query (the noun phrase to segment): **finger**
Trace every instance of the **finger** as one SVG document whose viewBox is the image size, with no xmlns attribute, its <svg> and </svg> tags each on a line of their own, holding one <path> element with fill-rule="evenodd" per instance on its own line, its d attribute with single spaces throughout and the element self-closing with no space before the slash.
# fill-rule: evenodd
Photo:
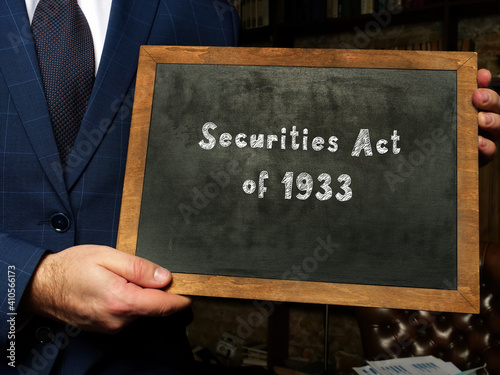
<svg viewBox="0 0 500 375">
<path fill-rule="evenodd" d="M 152 262 L 142 258 L 121 252 L 112 248 L 110 251 L 106 252 L 105 256 L 100 257 L 99 264 L 114 273 L 122 277 L 130 282 L 145 288 L 160 288 L 164 287 L 170 283 L 172 278 L 170 272 Z"/>
<path fill-rule="evenodd" d="M 491 82 L 492 78 L 490 71 L 489 71 L 486 69 L 480 69 L 478 72 L 478 83 L 479 87 L 485 88 L 489 86 Z"/>
<path fill-rule="evenodd" d="M 496 152 L 496 147 L 495 143 L 488 139 L 481 136 L 479 136 L 478 143 L 479 154 L 479 158 L 480 166 L 483 166 L 487 164 L 492 160 L 494 159 Z"/>
<path fill-rule="evenodd" d="M 128 284 L 128 293 L 130 306 L 137 315 L 144 316 L 166 316 L 184 309 L 188 307 L 192 303 L 192 299 L 189 297 L 170 293 L 156 289 L 143 289 L 132 284 Z"/>
<path fill-rule="evenodd" d="M 494 142 L 500 140 L 500 115 L 495 113 L 489 112 L 480 112 L 478 115 L 478 123 L 481 136 L 482 135 Z"/>
<path fill-rule="evenodd" d="M 500 99 L 498 95 L 495 91 L 488 89 L 477 89 L 473 95 L 473 102 L 477 109 L 491 112 L 500 113 Z"/>
</svg>

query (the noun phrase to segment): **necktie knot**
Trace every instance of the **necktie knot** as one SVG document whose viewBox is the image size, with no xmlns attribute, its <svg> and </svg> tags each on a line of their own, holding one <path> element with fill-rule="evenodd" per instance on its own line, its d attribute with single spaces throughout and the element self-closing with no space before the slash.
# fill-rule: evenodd
<svg viewBox="0 0 500 375">
<path fill-rule="evenodd" d="M 76 0 L 40 0 L 35 11 L 32 24 L 32 30 L 44 89 L 55 138 L 63 165 L 65 165 L 72 149 L 81 124 L 92 89 L 94 78 L 94 53 L 92 37 L 87 21 Z"/>
</svg>

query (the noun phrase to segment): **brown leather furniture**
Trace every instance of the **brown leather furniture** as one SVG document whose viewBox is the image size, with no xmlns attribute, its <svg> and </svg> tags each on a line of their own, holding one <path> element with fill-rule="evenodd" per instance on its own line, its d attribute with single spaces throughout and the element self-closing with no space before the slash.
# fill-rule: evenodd
<svg viewBox="0 0 500 375">
<path fill-rule="evenodd" d="M 481 267 L 480 271 L 481 283 L 481 307 L 480 314 L 468 314 L 448 313 L 371 308 L 357 308 L 356 313 L 360 329 L 366 360 L 376 360 L 401 357 L 431 355 L 453 363 L 462 370 L 478 367 L 486 363 L 489 374 L 500 374 L 500 244 L 481 244 Z"/>
</svg>

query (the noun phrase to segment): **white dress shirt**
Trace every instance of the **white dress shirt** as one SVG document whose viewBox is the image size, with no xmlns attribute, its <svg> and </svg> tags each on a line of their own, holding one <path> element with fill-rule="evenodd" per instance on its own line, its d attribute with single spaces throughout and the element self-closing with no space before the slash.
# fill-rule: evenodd
<svg viewBox="0 0 500 375">
<path fill-rule="evenodd" d="M 95 56 L 95 67 L 97 71 L 101 58 L 104 45 L 111 8 L 112 0 L 78 0 L 79 5 L 85 15 L 91 31 L 93 39 Z M 25 0 L 27 10 L 30 22 L 31 23 L 37 5 L 40 0 Z"/>
</svg>

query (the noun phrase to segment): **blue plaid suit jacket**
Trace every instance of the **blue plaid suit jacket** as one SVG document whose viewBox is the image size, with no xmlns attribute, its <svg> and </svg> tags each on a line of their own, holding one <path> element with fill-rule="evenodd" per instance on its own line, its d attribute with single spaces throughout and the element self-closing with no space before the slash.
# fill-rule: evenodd
<svg viewBox="0 0 500 375">
<path fill-rule="evenodd" d="M 128 339 L 125 334 L 107 337 L 77 332 L 54 322 L 37 318 L 19 332 L 12 332 L 11 320 L 24 291 L 41 257 L 48 250 L 56 252 L 78 244 L 99 244 L 115 246 L 127 149 L 136 70 L 140 46 L 145 44 L 168 45 L 236 45 L 238 21 L 233 9 L 223 0 L 114 0 L 103 54 L 88 109 L 67 167 L 63 174 L 51 127 L 24 0 L 0 0 L 0 281 L 0 341 L 7 349 L 15 343 L 15 363 L 23 373 L 59 373 L 76 374 L 83 373 L 104 358 L 109 358 L 109 348 Z M 53 230 L 49 219 L 58 212 L 66 215 L 70 221 L 70 229 L 63 233 Z M 15 298 L 8 299 L 7 278 L 9 269 L 15 273 Z M 42 344 L 37 332 L 42 326 L 50 332 L 49 343 Z M 160 329 L 155 321 L 153 328 L 172 336 L 172 324 Z M 2 370 L 12 369 L 4 364 L 6 350 L 2 350 Z M 137 341 L 128 344 L 137 346 Z M 8 339 L 14 334 L 15 340 Z"/>
</svg>

